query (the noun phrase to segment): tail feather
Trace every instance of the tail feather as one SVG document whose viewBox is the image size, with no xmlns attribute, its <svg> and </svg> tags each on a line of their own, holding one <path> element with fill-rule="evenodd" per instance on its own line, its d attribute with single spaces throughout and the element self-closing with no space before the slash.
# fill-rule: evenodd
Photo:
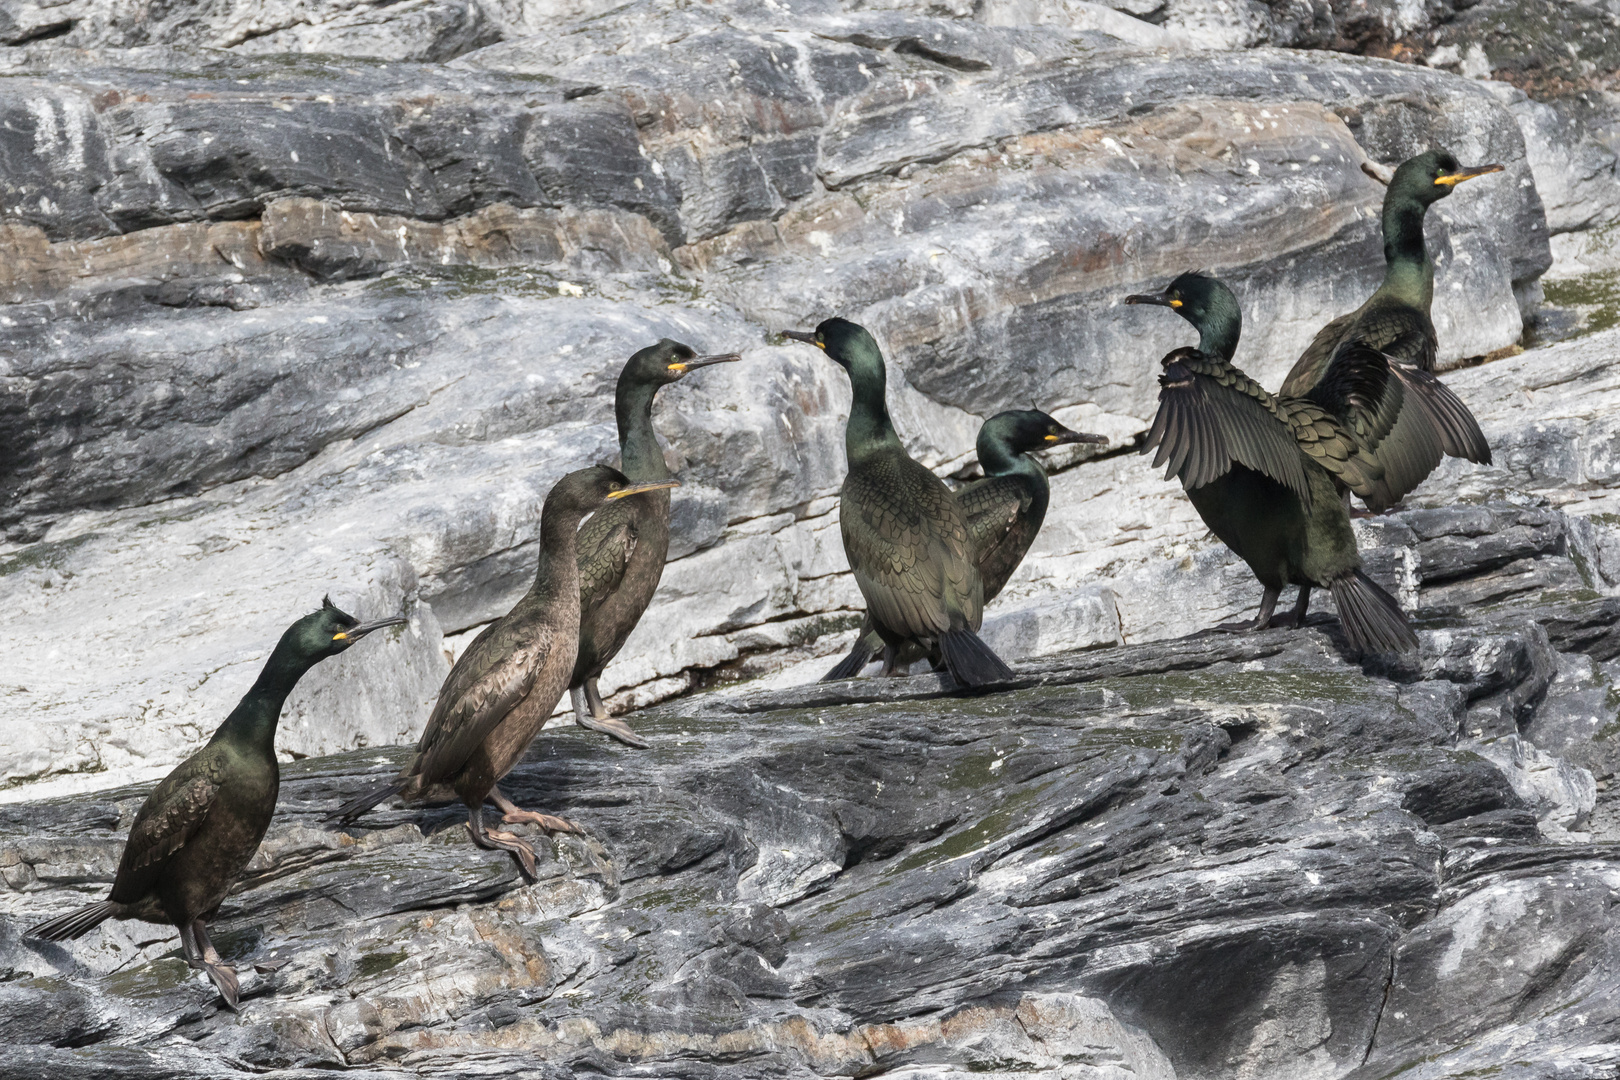
<svg viewBox="0 0 1620 1080">
<path fill-rule="evenodd" d="M 963 628 L 946 631 L 940 639 L 940 648 L 946 667 L 958 686 L 973 687 L 1012 680 L 1016 675 L 973 630 Z"/>
<path fill-rule="evenodd" d="M 407 782 L 405 778 L 395 778 L 375 787 L 368 789 L 335 810 L 326 820 L 332 822 L 351 823 L 379 804 L 403 790 Z"/>
<path fill-rule="evenodd" d="M 873 630 L 862 634 L 852 646 L 849 653 L 832 669 L 822 677 L 821 682 L 828 682 L 856 677 L 871 660 L 881 652 L 883 646 L 882 639 Z"/>
<path fill-rule="evenodd" d="M 1331 583 L 1330 588 L 1347 638 L 1352 648 L 1362 653 L 1411 652 L 1418 648 L 1419 642 L 1398 602 L 1359 568 Z"/>
<path fill-rule="evenodd" d="M 27 931 L 28 935 L 39 939 L 56 941 L 78 938 L 118 912 L 120 905 L 109 899 L 86 905 L 59 917 L 37 925 Z"/>
</svg>

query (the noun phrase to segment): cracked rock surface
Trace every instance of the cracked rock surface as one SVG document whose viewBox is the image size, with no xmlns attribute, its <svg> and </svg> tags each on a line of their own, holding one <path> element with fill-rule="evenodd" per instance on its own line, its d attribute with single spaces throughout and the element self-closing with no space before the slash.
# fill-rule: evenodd
<svg viewBox="0 0 1620 1080">
<path fill-rule="evenodd" d="M 537 507 L 565 471 L 614 457 L 611 383 L 625 356 L 660 335 L 746 359 L 662 392 L 655 419 L 679 475 L 672 564 L 649 616 L 603 677 L 614 708 L 634 708 L 726 680 L 830 665 L 860 617 L 836 533 L 846 381 L 823 358 L 771 336 L 837 312 L 872 327 L 891 361 L 890 406 L 914 453 L 949 477 L 971 476 L 977 425 L 1000 408 L 1037 406 L 1112 441 L 1103 460 L 1065 466 L 1047 533 L 986 632 L 1014 659 L 1085 645 L 1182 635 L 1248 600 L 1242 576 L 1203 537 L 1183 499 L 1125 454 L 1152 417 L 1157 357 L 1187 337 L 1183 324 L 1117 303 L 1195 265 L 1220 270 L 1245 303 L 1244 367 L 1272 385 L 1318 325 L 1360 302 L 1379 277 L 1378 185 L 1358 168 L 1441 143 L 1507 171 L 1461 189 L 1428 216 L 1440 278 L 1434 313 L 1447 366 L 1497 355 L 1545 323 L 1539 291 L 1559 237 L 1597 237 L 1620 204 L 1601 162 L 1519 91 L 1429 67 L 1324 51 L 1325 37 L 1213 50 L 1158 14 L 1082 4 L 913 10 L 832 3 L 661 5 L 394 4 L 170 5 L 139 14 L 99 0 L 0 3 L 0 509 L 0 652 L 0 799 L 154 779 L 205 737 L 284 625 L 327 593 L 365 613 L 405 609 L 413 620 L 377 667 L 354 659 L 315 673 L 294 702 L 282 749 L 290 758 L 412 739 L 455 650 L 519 595 L 534 565 Z M 1580 551 L 1610 550 L 1601 513 L 1582 514 Z M 1502 424 L 1518 432 L 1542 419 L 1518 400 L 1502 402 Z M 1527 489 L 1516 474 L 1472 502 Z M 1597 325 L 1579 304 L 1564 329 Z M 1557 547 L 1562 516 L 1537 535 Z"/>
<path fill-rule="evenodd" d="M 1021 664 L 1013 688 L 973 698 L 942 696 L 938 676 L 694 696 L 638 714 L 654 750 L 633 753 L 571 729 L 544 735 L 505 785 L 515 801 L 576 819 L 589 835 L 540 841 L 540 882 L 523 886 L 509 857 L 470 846 L 459 807 L 381 809 L 350 831 L 327 831 L 319 816 L 403 758 L 399 749 L 331 756 L 287 768 L 275 826 L 213 936 L 236 963 L 284 962 L 273 974 L 246 976 L 241 1016 L 230 1015 L 184 967 L 166 928 L 119 922 L 63 946 L 19 939 L 21 927 L 102 892 L 142 788 L 15 806 L 0 812 L 1 1075 L 120 1076 L 359 1066 L 414 1075 L 847 1076 L 872 1074 L 1088 1077 L 1465 1076 L 1512 1051 L 1519 1077 L 1602 1077 L 1620 1066 L 1620 1009 L 1611 975 L 1620 945 L 1610 915 L 1620 878 L 1612 815 L 1594 817 L 1590 772 L 1583 793 L 1547 783 L 1547 759 L 1518 734 L 1558 725 L 1590 759 L 1613 750 L 1614 731 L 1581 735 L 1568 720 L 1594 688 L 1620 679 L 1614 599 L 1503 604 L 1463 624 L 1424 628 L 1421 658 L 1395 667 L 1348 661 L 1334 619 L 1304 629 L 1097 649 Z"/>
<path fill-rule="evenodd" d="M 1039 1080 L 1609 1078 L 1620 1075 L 1613 899 L 1620 894 L 1620 319 L 1615 13 L 1598 4 L 1200 0 L 716 0 L 712 3 L 278 0 L 255 4 L 0 0 L 0 786 L 0 1078 L 328 1077 L 338 1067 L 395 1077 L 1033 1077 Z M 1253 612 L 1259 587 L 1134 448 L 1153 414 L 1159 356 L 1192 337 L 1179 319 L 1117 303 L 1194 266 L 1219 271 L 1245 306 L 1239 365 L 1272 387 L 1319 325 L 1360 303 L 1380 277 L 1379 185 L 1359 168 L 1439 145 L 1506 170 L 1463 187 L 1429 213 L 1442 367 L 1494 447 L 1491 468 L 1449 461 L 1395 512 L 1355 523 L 1366 566 L 1413 613 L 1424 648 L 1405 659 L 1348 657 L 1325 596 L 1305 630 L 1229 638 L 1195 632 Z M 671 556 L 657 599 L 601 683 L 655 747 L 636 753 L 568 726 L 546 730 L 507 787 L 517 802 L 582 822 L 588 835 L 540 842 L 540 881 L 467 842 L 458 807 L 385 807 L 345 833 L 323 825 L 325 811 L 401 762 L 457 649 L 520 596 L 533 572 L 541 499 L 564 472 L 615 458 L 612 382 L 628 354 L 662 336 L 745 357 L 661 391 L 654 420 L 678 475 Z M 836 519 L 848 382 L 821 355 L 773 336 L 838 313 L 873 328 L 889 359 L 889 405 L 912 453 L 952 481 L 974 476 L 973 435 L 988 414 L 1034 404 L 1110 443 L 1051 455 L 1053 506 L 1031 554 L 987 614 L 983 635 L 1020 673 L 1004 693 L 949 697 L 934 676 L 818 686 L 861 618 Z M 269 837 L 214 933 L 245 979 L 239 1017 L 183 966 L 170 929 L 122 922 L 61 946 L 22 939 L 26 926 L 102 894 L 147 786 L 200 744 L 240 697 L 283 627 L 325 595 L 366 619 L 404 610 L 411 620 L 310 674 L 282 718 L 283 799 Z"/>
</svg>

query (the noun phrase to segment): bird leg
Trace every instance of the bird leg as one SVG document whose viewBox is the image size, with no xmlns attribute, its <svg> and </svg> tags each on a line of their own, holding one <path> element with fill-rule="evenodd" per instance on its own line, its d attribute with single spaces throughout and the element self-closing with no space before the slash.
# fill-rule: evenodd
<svg viewBox="0 0 1620 1080">
<path fill-rule="evenodd" d="M 192 922 L 191 927 L 199 954 L 200 965 L 206 972 L 228 1007 L 234 1012 L 238 1009 L 239 993 L 239 982 L 235 970 L 224 963 L 212 944 L 203 921 L 200 917 Z"/>
<path fill-rule="evenodd" d="M 896 646 L 885 644 L 883 655 L 883 666 L 880 673 L 880 677 L 907 677 L 910 673 L 910 663 L 903 664 L 899 662 L 899 650 Z"/>
<path fill-rule="evenodd" d="M 194 939 L 191 924 L 187 923 L 178 926 L 182 952 L 184 958 L 189 967 L 199 970 L 203 969 L 203 962 L 201 956 L 201 950 Z"/>
<path fill-rule="evenodd" d="M 488 850 L 505 850 L 514 855 L 526 880 L 532 883 L 537 880 L 535 853 L 530 845 L 513 834 L 500 831 L 486 831 L 480 807 L 474 807 L 470 809 L 467 829 L 475 846 Z"/>
<path fill-rule="evenodd" d="M 535 825 L 550 832 L 573 833 L 583 835 L 583 830 L 575 824 L 562 818 L 520 808 L 510 801 L 496 786 L 487 797 L 502 811 L 504 823 L 525 823 Z"/>
<path fill-rule="evenodd" d="M 1296 603 L 1291 611 L 1287 615 L 1274 617 L 1270 622 L 1270 626 L 1274 628 L 1286 627 L 1299 628 L 1304 626 L 1308 609 L 1311 586 L 1300 586 Z"/>
<path fill-rule="evenodd" d="M 635 733 L 626 722 L 610 715 L 607 711 L 600 695 L 595 678 L 588 678 L 581 687 L 570 688 L 576 722 L 579 726 L 605 734 L 622 743 L 637 748 L 649 748 L 651 744 Z"/>
<path fill-rule="evenodd" d="M 1257 631 L 1266 629 L 1270 626 L 1275 607 L 1280 594 L 1280 589 L 1265 585 L 1259 613 L 1256 619 L 1251 622 L 1239 622 L 1219 624 L 1216 629 L 1226 632 L 1240 633 Z"/>
</svg>

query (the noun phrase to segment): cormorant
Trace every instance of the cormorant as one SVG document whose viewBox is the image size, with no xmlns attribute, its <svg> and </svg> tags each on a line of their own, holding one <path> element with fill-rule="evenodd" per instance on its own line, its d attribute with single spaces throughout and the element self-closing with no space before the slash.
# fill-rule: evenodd
<svg viewBox="0 0 1620 1080">
<path fill-rule="evenodd" d="M 936 475 L 905 453 L 886 409 L 884 360 L 874 339 L 863 327 L 837 317 L 823 321 L 813 333 L 788 331 L 785 336 L 820 347 L 849 374 L 854 394 L 845 437 L 848 471 L 840 495 L 841 531 L 846 555 L 867 605 L 868 616 L 884 643 L 886 669 L 908 644 L 944 665 L 959 686 L 972 687 L 1013 678 L 1013 673 L 976 634 L 982 618 L 983 584 L 973 558 L 966 520 L 953 493 Z"/>
<path fill-rule="evenodd" d="M 1142 452 L 1158 448 L 1154 464 L 1179 477 L 1201 518 L 1253 571 L 1264 587 L 1259 616 L 1251 623 L 1224 624 L 1220 629 L 1246 631 L 1277 625 L 1303 626 L 1312 587 L 1325 587 L 1332 591 L 1349 644 L 1361 653 L 1415 650 L 1418 641 L 1395 599 L 1364 574 L 1342 492 L 1345 487 L 1364 497 L 1381 478 L 1381 469 L 1338 416 L 1360 394 L 1380 391 L 1371 366 L 1360 368 L 1361 382 L 1326 380 L 1317 393 L 1336 408 L 1309 399 L 1273 396 L 1230 363 L 1242 330 L 1238 302 L 1223 282 L 1195 271 L 1179 276 L 1160 294 L 1127 296 L 1125 303 L 1167 305 L 1200 330 L 1199 346 L 1178 348 L 1163 358 L 1159 407 Z M 1282 619 L 1272 616 L 1281 589 L 1290 583 L 1300 587 L 1295 609 Z"/>
<path fill-rule="evenodd" d="M 1358 382 L 1354 369 L 1364 364 L 1388 368 L 1395 378 L 1376 377 L 1383 389 L 1379 398 L 1359 401 L 1352 422 L 1365 447 L 1384 466 L 1384 477 L 1364 499 L 1371 510 L 1385 510 L 1418 485 L 1439 464 L 1442 454 L 1489 465 L 1491 453 L 1474 417 L 1457 396 L 1433 376 L 1438 339 L 1430 317 L 1435 268 L 1425 245 L 1424 224 L 1428 207 L 1451 193 L 1460 182 L 1503 170 L 1497 163 L 1463 169 L 1447 151 L 1431 150 L 1401 163 L 1390 181 L 1381 213 L 1387 272 L 1381 285 L 1359 309 L 1330 321 L 1317 334 L 1290 371 L 1278 394 L 1286 398 L 1310 398 L 1325 381 Z M 1395 418 L 1380 438 L 1372 430 L 1380 425 L 1374 414 Z"/>
<path fill-rule="evenodd" d="M 966 521 L 974 561 L 983 582 L 983 598 L 986 605 L 1000 592 L 1029 549 L 1041 527 L 1049 503 L 1050 489 L 1045 469 L 1031 453 L 1069 443 L 1106 443 L 1106 436 L 1074 432 L 1040 410 L 1006 410 L 983 422 L 976 440 L 977 455 L 985 476 L 954 491 Z M 883 641 L 867 617 L 851 652 L 821 680 L 830 681 L 856 676 L 873 658 L 883 652 Z M 921 657 L 907 652 L 888 665 L 898 671 Z"/>
<path fill-rule="evenodd" d="M 608 715 L 597 687 L 598 677 L 623 645 L 645 611 L 658 586 L 667 555 L 670 536 L 670 496 L 662 488 L 644 498 L 612 502 L 591 516 L 582 528 L 578 542 L 581 603 L 578 653 L 569 684 L 576 722 L 634 747 L 648 746 L 623 720 Z M 664 338 L 655 345 L 638 351 L 628 360 L 617 381 L 615 406 L 624 475 L 636 483 L 666 480 L 671 476 L 652 427 L 651 412 L 656 391 L 701 367 L 740 360 L 737 354 L 698 356 L 689 346 Z"/>
<path fill-rule="evenodd" d="M 393 780 L 360 795 L 334 812 L 333 818 L 349 823 L 395 793 L 412 800 L 452 792 L 469 808 L 468 829 L 476 846 L 513 852 L 528 880 L 535 880 L 534 849 L 511 832 L 486 832 L 481 808 L 487 797 L 503 812 L 506 823 L 528 822 L 552 831 L 580 831 L 565 819 L 517 808 L 496 785 L 516 765 L 563 695 L 575 663 L 580 612 L 577 543 L 581 518 L 609 501 L 678 485 L 673 478 L 635 485 L 614 468 L 597 466 L 568 473 L 550 490 L 543 505 L 540 529 L 541 551 L 534 585 L 509 613 L 486 628 L 457 660 L 442 686 L 411 763 Z"/>
<path fill-rule="evenodd" d="M 78 938 L 108 918 L 169 922 L 178 928 L 184 958 L 192 968 L 205 971 L 231 1009 L 237 1006 L 239 985 L 234 969 L 224 963 L 211 943 L 206 927 L 258 848 L 274 813 L 279 789 L 279 769 L 273 746 L 282 705 L 300 678 L 323 659 L 342 652 L 372 631 L 408 621 L 399 616 L 362 624 L 326 599 L 319 610 L 298 620 L 285 631 L 250 690 L 202 748 L 171 771 L 150 794 L 135 817 L 109 897 L 31 928 L 29 935 L 50 940 Z"/>
</svg>

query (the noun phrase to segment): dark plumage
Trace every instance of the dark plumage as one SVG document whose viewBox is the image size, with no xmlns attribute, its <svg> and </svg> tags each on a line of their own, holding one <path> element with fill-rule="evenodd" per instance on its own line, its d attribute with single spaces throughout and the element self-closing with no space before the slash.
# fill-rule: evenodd
<svg viewBox="0 0 1620 1080">
<path fill-rule="evenodd" d="M 280 783 L 273 742 L 283 703 L 301 677 L 323 659 L 338 654 L 374 630 L 406 622 L 401 616 L 362 625 L 327 601 L 321 609 L 297 621 L 285 631 L 254 684 L 204 747 L 175 768 L 147 797 L 132 826 L 109 897 L 32 928 L 29 934 L 52 941 L 79 937 L 107 918 L 168 922 L 177 927 L 186 961 L 194 968 L 205 970 L 230 1008 L 237 1007 L 238 977 L 213 948 L 205 926 L 255 853 L 274 814 Z"/>
<path fill-rule="evenodd" d="M 615 469 L 598 466 L 567 474 L 549 492 L 543 506 L 540 532 L 541 552 L 534 585 L 510 612 L 486 628 L 459 658 L 445 680 L 412 760 L 398 778 L 363 794 L 338 809 L 333 817 L 348 823 L 395 793 L 414 800 L 452 792 L 469 808 L 468 830 L 478 847 L 511 851 L 529 880 L 536 878 L 533 848 L 512 833 L 485 831 L 481 808 L 487 797 L 503 812 L 506 823 L 528 822 L 553 831 L 579 831 L 562 818 L 519 809 L 496 786 L 520 759 L 563 695 L 576 661 L 580 606 L 577 540 L 581 518 L 608 501 L 678 485 L 670 479 L 635 485 Z"/>
<path fill-rule="evenodd" d="M 1453 392 L 1433 376 L 1438 340 L 1430 315 L 1434 285 L 1434 264 L 1425 247 L 1424 225 L 1427 209 L 1467 179 L 1502 170 L 1498 164 L 1463 169 L 1448 152 L 1432 150 L 1407 160 L 1396 170 L 1385 197 L 1382 218 L 1386 263 L 1385 281 L 1358 310 L 1336 318 L 1322 328 L 1292 368 L 1279 393 L 1283 397 L 1312 399 L 1337 413 L 1342 405 L 1364 448 L 1384 466 L 1384 477 L 1362 498 L 1374 511 L 1390 507 L 1430 474 L 1445 454 L 1488 465 L 1491 452 L 1472 414 Z M 1369 369 L 1377 383 L 1376 393 L 1365 393 L 1353 403 L 1337 396 L 1335 387 L 1368 380 Z"/>
<path fill-rule="evenodd" d="M 1350 645 L 1361 652 L 1405 651 L 1417 648 L 1417 640 L 1395 600 L 1364 575 L 1341 491 L 1346 488 L 1364 496 L 1382 479 L 1382 468 L 1362 447 L 1344 421 L 1313 400 L 1272 396 L 1230 363 L 1242 328 L 1236 298 L 1220 281 L 1191 272 L 1177 278 L 1163 293 L 1127 297 L 1126 302 L 1170 306 L 1201 331 L 1199 347 L 1175 349 L 1162 360 L 1160 404 L 1143 451 L 1159 450 L 1154 463 L 1181 480 L 1201 518 L 1254 572 L 1264 588 L 1259 616 L 1251 623 L 1223 625 L 1226 630 L 1253 630 L 1275 625 L 1303 625 L 1312 587 L 1331 589 Z M 1299 585 L 1299 599 L 1291 615 L 1276 620 L 1272 615 L 1282 587 Z M 1347 400 L 1374 387 L 1358 384 L 1340 389 Z"/>
<path fill-rule="evenodd" d="M 977 454 L 986 476 L 958 488 L 955 494 L 967 525 L 971 555 L 983 581 L 983 600 L 986 605 L 1000 592 L 1028 551 L 1040 529 L 1049 504 L 1050 490 L 1044 467 L 1030 455 L 1035 451 L 1076 442 L 1104 443 L 1107 437 L 1072 431 L 1039 410 L 1008 410 L 991 417 L 982 425 L 977 438 Z M 849 654 L 822 679 L 828 681 L 856 676 L 883 648 L 883 640 L 867 618 Z M 909 650 L 890 662 L 886 674 L 898 673 L 922 657 Z"/>
<path fill-rule="evenodd" d="M 868 616 L 884 643 L 887 662 L 908 645 L 943 663 L 959 686 L 976 686 L 1011 678 L 1012 672 L 976 635 L 982 618 L 983 584 L 973 560 L 966 521 L 955 497 L 945 483 L 904 451 L 885 406 L 885 366 L 876 342 L 863 327 L 835 317 L 822 322 L 814 333 L 788 332 L 787 336 L 818 346 L 849 373 L 854 395 L 846 432 L 847 475 L 840 496 L 841 531 L 847 558 L 867 605 Z"/>
<path fill-rule="evenodd" d="M 623 645 L 648 606 L 661 579 L 670 541 L 670 495 L 662 488 L 642 498 L 614 501 L 594 513 L 581 529 L 578 544 L 581 603 L 578 653 L 569 683 L 576 723 L 637 747 L 648 746 L 625 722 L 608 714 L 596 685 L 599 676 Z M 651 411 L 656 391 L 701 367 L 740 360 L 737 353 L 698 357 L 689 346 L 664 338 L 655 345 L 634 353 L 622 370 L 616 385 L 616 414 L 624 475 L 635 483 L 662 481 L 671 476 L 652 426 Z"/>
</svg>

